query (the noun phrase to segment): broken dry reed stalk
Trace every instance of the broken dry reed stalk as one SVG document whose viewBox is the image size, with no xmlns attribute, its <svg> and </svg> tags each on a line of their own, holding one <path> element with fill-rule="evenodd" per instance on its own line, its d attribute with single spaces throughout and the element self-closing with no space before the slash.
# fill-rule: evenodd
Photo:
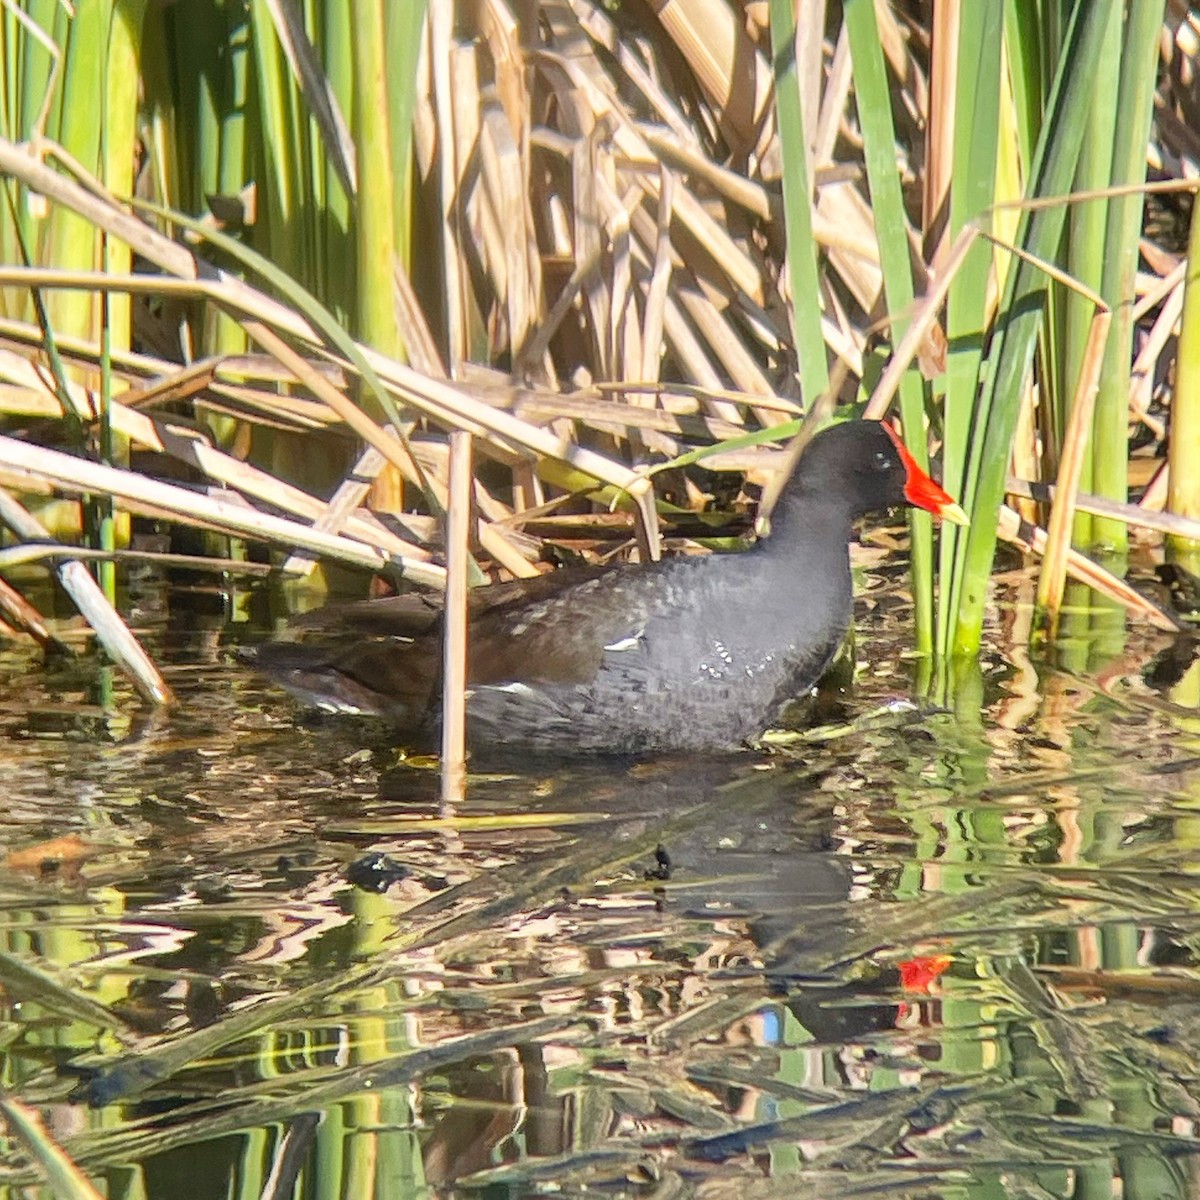
<svg viewBox="0 0 1200 1200">
<path fill-rule="evenodd" d="M 902 336 L 896 341 L 894 350 L 869 399 L 864 414 L 865 418 L 879 420 L 886 415 L 905 375 L 923 343 L 935 325 L 940 311 L 956 275 L 982 231 L 976 224 L 970 224 L 960 232 L 946 256 L 942 271 L 932 279 L 930 288 L 914 302 L 911 312 L 911 318 Z"/>
<path fill-rule="evenodd" d="M 1174 633 L 1181 629 L 1181 623 L 1157 607 L 1130 585 L 1077 550 L 1068 549 L 1066 557 L 1066 570 L 1070 577 L 1089 586 L 1120 604 L 1133 616 L 1146 621 L 1155 628 Z M 1047 536 L 1046 531 L 1023 520 L 1019 513 L 1006 504 L 1001 506 L 997 536 L 1027 553 L 1040 555 L 1045 552 Z"/>
<path fill-rule="evenodd" d="M 471 401 L 444 384 L 436 393 L 442 407 L 436 414 L 452 426 L 465 423 L 486 437 L 489 425 L 494 431 L 515 435 L 518 442 L 532 443 L 543 452 L 556 442 L 565 460 L 590 470 L 596 476 L 618 484 L 633 497 L 641 515 L 647 556 L 658 557 L 656 526 L 648 480 L 588 451 L 549 437 L 538 428 Z M 313 370 L 261 321 L 243 321 L 248 330 L 374 447 L 405 470 L 409 477 L 422 478 L 401 447 Z M 519 576 L 533 574 L 533 568 L 507 545 L 502 533 L 484 528 L 482 542 L 498 561 Z M 182 285 L 193 294 L 203 293 L 215 298 L 214 291 L 196 280 Z M 306 327 L 292 317 L 280 322 L 302 337 Z M 416 373 L 393 363 L 411 385 L 421 379 Z M 254 298 L 236 288 L 245 307 L 258 310 Z M 410 401 L 427 394 L 419 386 L 406 391 Z M 258 297 L 278 319 L 281 310 L 265 297 Z M 94 278 L 96 286 L 105 286 L 107 281 Z M 461 410 L 471 408 L 469 416 Z M 71 278 L 73 286 L 81 281 Z"/>
<path fill-rule="evenodd" d="M 1185 290 L 1184 283 L 1186 263 L 1178 268 L 1160 282 L 1171 285 L 1163 289 L 1158 301 L 1161 307 L 1135 358 L 1130 372 L 1129 409 L 1130 420 L 1142 423 L 1157 439 L 1164 440 L 1166 436 L 1166 425 L 1162 416 L 1151 412 L 1151 405 L 1155 396 L 1157 369 L 1169 342 L 1175 336 L 1181 320 Z M 1176 399 L 1181 394 L 1176 386 Z"/>
<path fill-rule="evenodd" d="M 1145 498 L 1137 504 L 1120 503 L 1086 493 L 1078 493 L 1075 498 L 1076 510 L 1124 522 L 1133 527 L 1141 528 L 1190 540 L 1200 541 L 1200 519 L 1186 517 L 1175 513 L 1158 511 L 1146 505 Z M 1032 499 L 1040 503 L 1053 504 L 1056 492 L 1055 485 L 1018 479 L 1011 476 L 1006 483 L 1007 494 Z"/>
<path fill-rule="evenodd" d="M 16 545 L 0 548 L 0 569 L 10 569 L 17 566 L 73 557 L 85 561 L 141 562 L 211 573 L 215 572 L 233 575 L 266 576 L 276 569 L 267 563 L 189 554 L 138 550 L 108 550 L 64 546 L 58 543 L 24 542 Z M 5 586 L 0 580 L 0 595 Z"/>
<path fill-rule="evenodd" d="M 410 362 L 426 374 L 441 378 L 447 377 L 437 348 L 407 274 L 397 261 L 394 273 L 397 313 L 405 335 Z M 367 498 L 372 486 L 389 459 L 369 443 L 338 487 L 315 526 L 328 532 L 340 533 L 350 516 Z M 495 539 L 495 548 L 500 554 L 498 560 L 517 576 L 529 569 L 524 557 L 508 554 L 508 542 L 501 536 Z M 317 557 L 296 552 L 284 564 L 284 571 L 307 575 L 316 565 Z M 490 523 L 484 523 L 482 537 L 490 537 Z M 399 436 L 393 428 L 384 431 L 390 439 Z"/>
<path fill-rule="evenodd" d="M 45 624 L 40 613 L 7 581 L 0 579 L 0 617 L 14 628 L 30 635 L 45 650 L 61 648 L 61 643 Z M 63 548 L 64 555 L 82 557 L 73 549 Z M 1 556 L 22 546 L 0 550 Z"/>
<path fill-rule="evenodd" d="M 102 1200 L 101 1194 L 46 1129 L 38 1112 L 12 1097 L 0 1096 L 0 1112 L 11 1135 L 20 1142 L 36 1164 L 52 1195 L 59 1200 Z"/>
<path fill-rule="evenodd" d="M 242 325 L 250 337 L 261 345 L 289 372 L 323 402 L 360 437 L 392 463 L 405 478 L 426 490 L 427 482 L 407 447 L 399 438 L 388 438 L 384 430 L 367 416 L 364 411 L 332 386 L 277 334 L 268 326 L 259 320 L 243 320 Z"/>
<path fill-rule="evenodd" d="M 975 221 L 963 227 L 945 256 L 942 273 L 935 277 L 930 290 L 913 306 L 911 324 L 899 341 L 866 408 L 867 417 L 882 418 L 924 340 L 934 327 L 942 305 L 955 282 L 956 275 L 966 267 L 973 247 L 981 236 L 1031 268 L 1038 270 L 1094 307 L 1108 308 L 1095 292 L 1046 259 L 1025 248 L 1003 241 L 982 228 L 1003 208 L 1040 213 L 1056 205 L 1072 206 L 1101 197 L 1122 197 L 1137 189 L 1124 186 L 995 206 Z M 1043 564 L 1042 576 L 1046 607 L 1052 613 L 1060 602 L 1066 567 L 1065 551 L 1072 529 L 1069 520 L 1064 527 L 1053 521 L 1049 565 Z M 1080 376 L 1079 391 L 1088 406 L 1094 398 L 1111 316 L 1096 323 L 1103 313 L 1096 313 L 1089 333 L 1088 356 L 1079 366 L 1088 373 Z M 1064 445 L 1065 468 L 1077 473 L 1082 462 L 1078 456 L 1081 437 L 1085 443 L 1090 431 L 1090 407 L 1084 407 L 1075 417 L 1070 442 Z M 1001 517 L 1001 537 L 1010 526 L 1007 517 Z M 1090 357 L 1099 345 L 1101 357 L 1099 364 Z M 964 502 L 970 501 L 971 491 L 962 491 Z M 1078 478 L 1067 491 L 1078 492 Z"/>
<path fill-rule="evenodd" d="M 1094 314 L 1063 439 L 1056 488 L 1056 497 L 1051 513 L 1038 584 L 1037 603 L 1048 636 L 1054 638 L 1057 633 L 1059 613 L 1064 593 L 1067 568 L 1067 552 L 1070 547 L 1081 472 L 1092 424 L 1092 417 L 1113 313 L 1105 306 Z"/>
<path fill-rule="evenodd" d="M 318 519 L 328 508 L 322 501 L 266 472 L 213 447 L 204 434 L 185 423 L 155 418 L 111 399 L 108 410 L 111 427 L 134 444 L 168 455 L 198 470 L 209 479 L 300 517 Z M 29 361 L 0 349 L 0 375 L 23 387 L 30 398 L 43 401 L 37 411 L 62 412 L 58 391 Z M 400 561 L 428 561 L 428 551 L 395 535 L 387 529 L 354 513 L 346 517 L 344 526 L 353 537 L 399 557 Z M 64 395 L 81 421 L 89 424 L 95 420 L 98 404 L 93 392 L 67 379 Z M 177 520 L 186 521 L 186 513 L 178 513 Z"/>
<path fill-rule="evenodd" d="M 465 797 L 466 761 L 466 712 L 468 613 L 472 475 L 470 434 L 459 431 L 450 435 L 448 506 L 446 536 L 447 585 L 443 615 L 443 671 L 441 769 L 441 800 L 444 806 L 460 804 Z"/>
<path fill-rule="evenodd" d="M 444 587 L 444 569 L 434 564 L 404 558 L 342 536 L 325 533 L 300 523 L 255 510 L 247 505 L 146 478 L 135 472 L 106 466 L 7 437 L 0 437 L 0 470 L 41 481 L 72 494 L 99 493 L 111 495 L 114 499 L 148 505 L 185 523 L 198 518 L 219 529 L 284 547 L 299 546 L 344 562 L 371 570 L 401 574 L 432 587 Z M 21 535 L 33 541 L 45 538 L 45 531 Z"/>
<path fill-rule="evenodd" d="M 10 173 L 51 200 L 70 208 L 112 235 L 127 240 L 136 251 L 163 270 L 188 282 L 194 290 L 189 293 L 290 335 L 326 353 L 331 353 L 310 321 L 311 301 L 303 315 L 226 272 L 208 266 L 202 278 L 196 257 L 116 205 L 100 201 L 94 194 L 35 160 L 5 139 L 0 137 L 0 173 Z M 452 384 L 431 379 L 397 361 L 347 339 L 338 330 L 337 342 L 353 349 L 340 365 L 356 374 L 367 371 L 382 379 L 385 391 L 414 406 L 449 428 L 467 428 L 478 437 L 500 439 L 537 454 L 556 458 L 602 481 L 622 488 L 635 500 L 650 545 L 658 543 L 650 485 L 644 476 L 600 454 L 480 402 Z M 167 219 L 175 220 L 206 238 L 217 235 L 177 213 L 166 213 Z M 222 237 L 220 245 L 246 257 L 245 249 Z M 255 268 L 270 267 L 254 255 Z"/>
<path fill-rule="evenodd" d="M 367 498 L 373 482 L 387 462 L 385 456 L 369 445 L 356 461 L 347 478 L 343 480 L 321 514 L 313 524 L 313 529 L 336 534 L 344 530 L 351 516 Z M 315 555 L 297 550 L 290 554 L 281 569 L 284 574 L 307 575 L 316 567 L 318 559 Z"/>
<path fill-rule="evenodd" d="M 143 648 L 105 596 L 97 582 L 78 558 L 70 558 L 55 565 L 54 570 L 59 581 L 88 623 L 113 661 L 127 674 L 143 697 L 152 704 L 164 706 L 173 702 L 172 692 Z M 19 537 L 28 541 L 52 541 L 49 532 L 21 504 L 0 487 L 0 520 Z M 69 455 L 57 455 L 64 460 L 73 461 Z M 26 450 L 37 452 L 36 448 L 24 446 Z"/>
</svg>

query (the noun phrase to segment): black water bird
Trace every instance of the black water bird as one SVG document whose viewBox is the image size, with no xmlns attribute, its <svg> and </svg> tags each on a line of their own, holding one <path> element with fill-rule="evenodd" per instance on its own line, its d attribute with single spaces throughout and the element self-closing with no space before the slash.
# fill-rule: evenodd
<svg viewBox="0 0 1200 1200">
<path fill-rule="evenodd" d="M 729 751 L 746 746 L 771 726 L 785 706 L 811 689 L 836 653 L 851 620 L 852 590 L 848 545 L 856 518 L 907 504 L 965 524 L 963 511 L 913 460 L 889 425 L 852 420 L 823 430 L 806 447 L 772 514 L 770 535 L 742 553 L 674 557 L 656 563 L 567 570 L 472 590 L 468 643 L 468 736 L 472 748 L 567 756 Z M 440 618 L 435 600 L 405 596 L 330 609 L 330 624 L 342 633 L 330 643 L 281 641 L 257 648 L 255 664 L 290 690 L 324 709 L 381 714 L 409 733 L 436 729 L 439 708 Z"/>
</svg>

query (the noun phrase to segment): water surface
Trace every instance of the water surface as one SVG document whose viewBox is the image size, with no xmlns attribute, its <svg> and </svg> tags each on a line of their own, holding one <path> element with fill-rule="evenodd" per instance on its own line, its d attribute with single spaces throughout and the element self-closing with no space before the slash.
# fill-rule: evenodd
<svg viewBox="0 0 1200 1200">
<path fill-rule="evenodd" d="M 119 681 L 109 710 L 93 704 L 94 662 L 42 667 L 36 655 L 10 646 L 0 657 L 0 724 L 7 800 L 0 815 L 0 1050 L 5 1090 L 41 1113 L 52 1135 L 108 1197 L 1067 1197 L 1199 1195 L 1200 732 L 1189 655 L 1098 610 L 1075 610 L 1052 653 L 1034 660 L 1024 648 L 1030 609 L 1016 586 L 1004 592 L 981 669 L 917 699 L 923 666 L 907 654 L 906 610 L 895 589 L 875 589 L 861 605 L 860 673 L 852 694 L 824 700 L 821 725 L 773 756 L 514 772 L 472 779 L 466 804 L 442 810 L 432 769 L 400 760 L 381 727 L 311 717 L 230 661 L 228 631 L 150 631 L 182 704 L 172 715 L 144 715 Z M 0 1195 L 28 1195 L 42 1176 L 20 1141 L 5 1139 Z"/>
</svg>

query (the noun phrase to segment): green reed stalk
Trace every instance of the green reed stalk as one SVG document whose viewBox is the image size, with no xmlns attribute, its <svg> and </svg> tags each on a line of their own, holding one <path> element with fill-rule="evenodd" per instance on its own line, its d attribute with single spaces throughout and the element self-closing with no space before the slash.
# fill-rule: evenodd
<svg viewBox="0 0 1200 1200">
<path fill-rule="evenodd" d="M 787 236 L 787 258 L 792 296 L 792 322 L 804 406 L 808 406 L 829 387 L 828 363 L 821 325 L 821 295 L 811 217 L 812 195 L 808 169 L 807 138 L 796 66 L 796 20 L 792 0 L 770 0 L 771 36 L 776 102 L 782 152 L 784 213 Z"/>
<path fill-rule="evenodd" d="M 251 4 L 252 54 L 257 103 L 253 116 L 262 163 L 258 194 L 262 237 L 256 238 L 257 246 L 284 273 L 310 286 L 317 271 L 308 251 L 312 242 L 314 213 L 301 180 L 308 181 L 302 160 L 307 148 L 307 122 L 301 123 L 296 112 L 296 88 L 264 4 Z"/>
<path fill-rule="evenodd" d="M 914 296 L 909 230 L 896 163 L 895 136 L 891 107 L 891 95 L 879 35 L 873 0 L 847 0 L 843 16 L 851 50 L 858 116 L 864 143 L 864 153 L 884 283 L 885 302 L 890 315 L 892 346 L 898 343 L 906 330 Z M 932 526 L 929 514 L 914 512 L 910 516 L 912 536 L 911 565 L 915 606 L 915 630 L 919 650 L 931 651 L 933 643 L 932 570 Z M 917 370 L 907 370 L 900 386 L 900 404 L 908 447 L 921 467 L 928 467 L 924 385 Z"/>
<path fill-rule="evenodd" d="M 1054 313 L 1061 315 L 1061 345 L 1053 345 L 1046 357 L 1056 369 L 1046 372 L 1047 394 L 1046 423 L 1052 442 L 1051 461 L 1057 463 L 1070 414 L 1070 408 L 1091 330 L 1095 307 L 1089 298 L 1075 290 L 1055 283 L 1049 291 Z M 1121 42 L 1120 10 L 1114 8 L 1105 31 L 1093 101 L 1089 112 L 1074 187 L 1078 192 L 1107 188 L 1111 174 L 1117 109 Z M 1071 276 L 1097 294 L 1102 290 L 1109 205 L 1104 199 L 1072 204 L 1067 217 L 1067 269 Z M 1082 548 L 1090 545 L 1093 531 L 1093 517 L 1077 511 L 1073 525 L 1073 544 Z M 1089 437 L 1079 477 L 1080 490 L 1093 491 L 1093 440 Z M 1058 333 L 1058 322 L 1047 321 L 1047 335 Z"/>
<path fill-rule="evenodd" d="M 351 251 L 353 230 L 352 196 L 343 183 L 328 154 L 322 154 L 318 146 L 318 165 L 322 185 L 321 208 L 322 276 L 320 292 L 331 309 L 346 319 L 354 312 L 359 288 L 356 256 Z M 320 44 L 326 76 L 334 99 L 346 119 L 351 120 L 354 112 L 354 62 L 351 5 L 325 3 L 320 10 L 322 22 Z"/>
<path fill-rule="evenodd" d="M 1114 313 L 1095 411 L 1092 486 L 1097 494 L 1123 502 L 1127 499 L 1128 403 L 1133 335 L 1133 304 L 1143 203 L 1141 194 L 1114 197 L 1109 205 L 1102 294 Z M 1146 150 L 1157 78 L 1159 42 L 1164 16 L 1164 0 L 1134 0 L 1129 5 L 1120 57 L 1120 84 L 1114 135 L 1111 182 L 1114 186 L 1140 186 L 1146 179 Z M 1092 519 L 1095 543 L 1123 555 L 1129 538 L 1126 524 L 1098 517 Z"/>
<path fill-rule="evenodd" d="M 202 211 L 208 193 L 232 199 L 240 194 L 248 182 L 257 178 L 258 148 L 251 123 L 254 119 L 253 58 L 249 20 L 238 5 L 224 4 L 221 21 L 210 20 L 202 36 L 211 43 L 220 70 L 210 77 L 211 81 L 199 80 L 200 117 L 204 122 L 199 144 L 201 154 L 203 190 L 193 194 L 189 211 Z M 212 306 L 205 307 L 204 342 L 210 353 L 237 354 L 248 349 L 248 340 L 240 324 L 229 315 Z M 211 418 L 211 422 L 224 433 L 232 433 L 232 423 L 223 418 Z"/>
<path fill-rule="evenodd" d="M 118 195 L 132 194 L 135 186 L 136 149 L 140 140 L 140 67 L 147 0 L 116 0 L 111 15 L 105 61 L 99 175 L 109 190 Z M 133 300 L 127 293 L 102 293 L 93 300 L 98 308 L 102 353 L 100 379 L 101 415 L 98 450 L 101 460 L 110 465 L 126 466 L 129 460 L 129 440 L 113 431 L 110 418 L 112 392 L 111 351 L 129 349 L 133 340 Z M 129 516 L 116 513 L 110 497 L 101 502 L 96 539 L 99 548 L 110 552 L 129 542 Z M 133 266 L 132 249 L 125 243 L 96 231 L 102 268 L 109 273 L 129 273 Z M 96 577 L 109 603 L 116 603 L 116 566 L 111 559 L 97 564 Z"/>
<path fill-rule="evenodd" d="M 21 6 L 27 23 L 20 23 L 10 8 L 0 8 L 0 28 L 3 40 L 3 74 L 4 108 L 0 115 L 5 135 L 13 141 L 25 141 L 36 134 L 57 132 L 57 110 L 64 62 L 61 51 L 69 26 L 67 9 L 53 0 L 30 0 Z M 27 252 L 38 261 L 46 220 L 36 201 L 22 199 L 15 207 L 15 219 L 11 221 L 7 205 L 0 223 L 0 258 L 7 263 L 23 262 Z M 0 309 L 9 315 L 27 320 L 35 318 L 35 306 L 30 295 L 7 289 L 0 292 Z M 57 63 L 58 83 L 51 87 Z M 40 32 L 30 33 L 29 25 Z"/>
<path fill-rule="evenodd" d="M 1003 10 L 997 5 L 966 4 L 961 13 L 957 69 L 963 85 L 956 89 L 955 139 L 950 198 L 949 229 L 951 240 L 990 206 L 995 198 L 997 158 L 1000 126 L 1000 76 L 1002 60 Z M 946 331 L 948 344 L 946 386 L 943 415 L 943 482 L 952 495 L 963 497 L 967 457 L 986 335 L 987 297 L 994 252 L 991 244 L 980 238 L 971 248 L 950 286 L 947 302 Z M 939 551 L 939 579 L 948 582 L 965 532 L 948 524 L 941 531 Z M 949 628 L 948 589 L 943 583 L 938 592 L 937 627 L 943 630 Z"/>
<path fill-rule="evenodd" d="M 357 320 L 360 339 L 392 357 L 401 347 L 394 302 L 394 266 L 396 259 L 396 222 L 394 212 L 397 179 L 392 164 L 385 34 L 385 0 L 359 0 L 353 6 L 354 115 L 352 125 L 358 161 L 358 191 L 355 207 L 355 240 L 358 269 L 359 301 Z"/>
<path fill-rule="evenodd" d="M 987 371 L 968 459 L 964 493 L 968 496 L 972 521 L 962 554 L 956 559 L 949 612 L 956 614 L 951 643 L 947 629 L 940 639 L 956 653 L 975 656 L 980 646 L 988 580 L 995 551 L 996 526 L 1019 408 L 1043 318 L 1046 283 L 1041 271 L 1023 260 L 1010 270 L 1001 306 L 1003 319 L 991 338 Z M 1074 179 L 1089 108 L 1093 101 L 1094 76 L 1114 0 L 1097 0 L 1072 9 L 1030 174 L 1029 196 L 1065 195 Z M 1041 259 L 1053 260 L 1060 247 L 1066 206 L 1059 205 L 1023 214 L 1017 244 Z"/>
<path fill-rule="evenodd" d="M 396 226 L 394 242 L 401 261 L 407 266 L 411 264 L 412 244 L 412 148 L 417 76 L 426 12 L 426 0 L 409 0 L 407 4 L 389 6 L 387 24 L 387 60 L 390 85 L 389 99 L 392 115 L 390 131 L 392 140 L 390 161 L 392 166 L 394 193 L 398 199 L 394 206 Z"/>
<path fill-rule="evenodd" d="M 1179 515 L 1200 517 L 1200 424 L 1200 215 L 1193 209 L 1188 251 L 1188 266 L 1177 356 L 1176 377 L 1170 412 L 1169 473 L 1168 510 Z M 1200 543 L 1177 537 L 1167 537 L 1168 556 L 1195 572 L 1200 571 Z"/>
<path fill-rule="evenodd" d="M 111 4 L 92 3 L 78 6 L 67 39 L 60 95 L 64 97 L 93 97 L 92 103 L 63 102 L 57 106 L 57 139 L 66 151 L 91 171 L 99 169 L 103 107 L 94 100 L 104 95 L 107 36 L 111 17 Z M 97 233 L 85 219 L 58 205 L 52 210 L 47 222 L 39 257 L 62 269 L 93 270 L 99 265 Z M 47 295 L 46 307 L 56 331 L 95 339 L 100 329 L 93 296 L 84 290 L 54 290 Z"/>
<path fill-rule="evenodd" d="M 116 0 L 111 13 L 104 73 L 100 177 L 111 191 L 118 195 L 130 195 L 134 188 L 134 174 L 139 138 L 140 70 L 143 24 L 148 0 Z M 129 349 L 132 330 L 132 300 L 127 294 L 113 293 L 107 297 L 106 324 L 115 349 Z M 103 255 L 105 269 L 115 273 L 128 273 L 132 266 L 132 253 L 129 247 L 118 239 L 105 239 Z"/>
<path fill-rule="evenodd" d="M 146 0 L 95 0 L 75 7 L 33 2 L 22 7 L 28 21 L 21 23 L 6 9 L 0 22 L 0 55 L 6 68 L 0 121 L 6 136 L 25 141 L 43 135 L 53 139 L 109 190 L 124 195 L 132 191 L 139 144 L 140 65 Z M 0 221 L 0 254 L 8 261 L 25 261 L 64 269 L 130 271 L 132 254 L 123 242 L 107 243 L 90 223 L 64 208 L 43 211 L 36 198 L 27 197 L 15 205 L 16 219 Z M 20 318 L 36 314 L 45 326 L 45 346 L 53 359 L 56 335 L 74 335 L 93 340 L 103 338 L 105 354 L 131 346 L 132 306 L 128 296 L 98 297 L 82 289 L 48 291 L 42 312 L 34 298 L 10 290 L 3 299 L 2 310 Z M 84 505 L 84 518 L 92 543 L 113 547 L 125 539 L 124 522 L 114 522 L 101 505 Z M 123 439 L 113 438 L 102 422 L 100 451 L 110 461 L 124 461 L 127 449 Z M 103 371 L 84 380 L 103 394 L 110 382 Z M 83 427 L 69 417 L 65 423 L 77 442 L 83 445 Z M 66 523 L 74 527 L 75 505 L 63 505 Z"/>
</svg>

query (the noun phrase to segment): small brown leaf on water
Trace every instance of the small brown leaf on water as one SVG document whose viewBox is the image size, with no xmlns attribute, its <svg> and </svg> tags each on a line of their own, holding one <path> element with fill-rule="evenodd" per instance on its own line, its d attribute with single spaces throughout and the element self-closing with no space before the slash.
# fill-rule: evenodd
<svg viewBox="0 0 1200 1200">
<path fill-rule="evenodd" d="M 96 848 L 79 835 L 71 834 L 45 841 L 8 853 L 0 863 L 3 868 L 13 871 L 43 875 L 59 870 L 66 872 L 74 870 L 96 852 Z"/>
</svg>

